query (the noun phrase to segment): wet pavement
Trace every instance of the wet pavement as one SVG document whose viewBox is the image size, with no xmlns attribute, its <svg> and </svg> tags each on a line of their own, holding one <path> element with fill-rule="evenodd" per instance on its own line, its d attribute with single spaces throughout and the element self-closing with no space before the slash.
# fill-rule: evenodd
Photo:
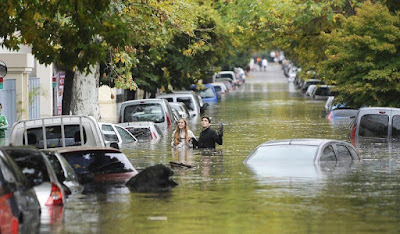
<svg viewBox="0 0 400 234">
<path fill-rule="evenodd" d="M 161 141 L 153 143 L 137 143 L 133 148 L 123 150 L 137 169 L 160 163 L 167 165 L 172 161 L 190 164 L 195 168 L 175 168 L 174 180 L 180 184 L 170 192 L 162 194 L 145 194 L 133 193 L 123 186 L 104 187 L 97 192 L 78 195 L 70 198 L 61 215 L 57 212 L 47 225 L 42 225 L 41 229 L 43 233 L 226 233 L 316 233 L 385 232 L 396 233 L 400 231 L 399 221 L 400 164 L 398 151 L 384 147 L 359 148 L 364 158 L 363 163 L 328 166 L 310 165 L 302 169 L 305 173 L 293 174 L 274 174 L 272 170 L 254 170 L 245 166 L 243 161 L 257 145 L 269 140 L 291 138 L 330 138 L 348 140 L 349 129 L 346 124 L 336 125 L 329 122 L 323 114 L 325 102 L 308 100 L 285 78 L 279 66 L 271 64 L 265 72 L 253 72 L 243 87 L 223 97 L 221 101 L 208 109 L 205 114 L 213 118 L 213 124 L 224 123 L 224 144 L 217 147 L 217 151 L 212 153 L 202 153 L 197 150 L 172 150 L 170 146 L 172 129 L 167 132 Z M 200 131 L 200 119 L 193 119 L 189 125 L 197 137 Z"/>
</svg>

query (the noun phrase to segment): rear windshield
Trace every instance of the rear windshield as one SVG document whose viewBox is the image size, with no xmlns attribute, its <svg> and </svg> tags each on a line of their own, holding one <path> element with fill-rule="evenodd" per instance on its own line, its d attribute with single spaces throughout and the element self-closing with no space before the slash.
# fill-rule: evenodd
<svg viewBox="0 0 400 234">
<path fill-rule="evenodd" d="M 62 146 L 61 126 L 50 126 L 46 127 L 45 126 L 46 134 L 47 148 L 63 147 Z M 64 125 L 65 146 L 81 145 L 80 129 L 79 125 Z M 27 130 L 28 145 L 32 145 L 40 149 L 44 148 L 43 134 L 42 127 L 37 128 L 32 128 Z M 83 126 L 83 131 L 84 143 L 88 142 L 87 141 L 86 132 Z M 25 137 L 23 137 L 23 144 L 25 144 Z"/>
<path fill-rule="evenodd" d="M 330 88 L 324 87 L 319 87 L 321 88 L 317 88 L 315 92 L 315 95 L 320 96 L 331 96 Z"/>
<path fill-rule="evenodd" d="M 33 150 L 25 149 L 5 149 L 5 151 L 8 155 L 12 157 L 26 178 L 29 182 L 36 186 L 41 184 L 45 182 L 50 182 L 50 180 L 46 165 L 43 157 L 41 153 Z"/>
<path fill-rule="evenodd" d="M 96 175 L 100 174 L 119 173 L 130 172 L 134 170 L 133 166 L 123 153 L 112 152 L 96 151 L 91 152 L 89 151 L 85 151 L 81 152 L 80 151 L 76 152 L 72 152 L 64 153 L 63 155 L 68 162 L 72 167 L 74 169 L 75 173 L 79 175 L 84 174 L 91 173 Z"/>
<path fill-rule="evenodd" d="M 128 128 L 130 129 L 126 129 L 131 133 L 139 140 L 149 140 L 151 139 L 150 128 Z"/>
<path fill-rule="evenodd" d="M 177 100 L 177 102 L 183 102 L 188 109 L 188 110 L 192 111 L 195 110 L 194 104 L 192 98 L 190 97 L 178 97 Z"/>
<path fill-rule="evenodd" d="M 349 109 L 336 109 L 332 111 L 334 113 L 335 117 L 349 117 L 356 116 L 358 111 L 359 110 Z"/>
<path fill-rule="evenodd" d="M 232 74 L 226 73 L 222 73 L 224 74 L 218 74 L 218 77 L 224 78 L 228 78 L 233 80 L 234 79 Z"/>
<path fill-rule="evenodd" d="M 203 98 L 214 98 L 215 96 L 215 95 L 212 88 L 210 87 L 209 87 L 204 90 L 199 91 L 200 96 Z"/>
<path fill-rule="evenodd" d="M 313 162 L 315 156 L 318 148 L 317 146 L 290 145 L 273 145 L 271 146 L 264 146 L 257 148 L 255 152 L 250 156 L 248 162 L 254 163 L 263 162 L 288 161 L 301 161 L 308 160 L 311 162 Z"/>
<path fill-rule="evenodd" d="M 386 138 L 388 133 L 388 128 L 389 116 L 385 115 L 373 114 L 367 114 L 363 116 L 362 116 L 360 121 L 359 136 L 364 137 L 369 137 Z"/>
<path fill-rule="evenodd" d="M 124 122 L 144 121 L 148 121 L 157 123 L 161 123 L 165 121 L 164 116 L 164 112 L 161 104 L 157 103 L 147 103 L 149 104 L 144 104 L 130 105 L 125 108 L 123 118 L 124 116 Z"/>
</svg>

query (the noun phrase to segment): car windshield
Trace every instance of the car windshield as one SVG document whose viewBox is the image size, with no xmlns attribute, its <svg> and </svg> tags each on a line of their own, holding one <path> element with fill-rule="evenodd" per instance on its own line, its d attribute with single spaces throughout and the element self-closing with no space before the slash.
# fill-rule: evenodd
<svg viewBox="0 0 400 234">
<path fill-rule="evenodd" d="M 194 104 L 191 97 L 178 97 L 177 100 L 177 102 L 183 102 L 188 109 L 188 110 L 193 111 L 194 109 Z"/>
<path fill-rule="evenodd" d="M 215 95 L 212 88 L 210 87 L 207 88 L 207 89 L 199 91 L 200 96 L 203 98 L 213 98 Z"/>
<path fill-rule="evenodd" d="M 284 161 L 303 161 L 307 160 L 308 161 L 313 162 L 315 156 L 318 148 L 317 146 L 301 145 L 270 145 L 268 146 L 262 146 L 257 148 L 248 158 L 247 163 L 271 162 Z"/>
<path fill-rule="evenodd" d="M 226 73 L 222 73 L 221 75 L 221 72 L 218 76 L 222 78 L 228 78 L 233 80 L 234 79 L 232 74 Z"/>
<path fill-rule="evenodd" d="M 134 135 L 138 140 L 150 140 L 151 138 L 150 128 L 131 128 L 127 129 L 130 133 Z"/>
<path fill-rule="evenodd" d="M 114 152 L 94 151 L 79 151 L 75 152 L 71 152 L 63 153 L 63 155 L 70 165 L 71 165 L 77 175 L 91 173 L 96 175 L 98 174 L 102 174 L 119 173 L 135 171 L 134 170 L 133 166 L 123 153 Z"/>
<path fill-rule="evenodd" d="M 161 104 L 157 103 L 147 103 L 149 104 L 145 104 L 131 105 L 127 106 L 124 111 L 124 122 L 145 121 L 149 121 L 157 123 L 161 123 L 164 122 L 164 117 L 163 119 L 164 113 Z"/>
</svg>

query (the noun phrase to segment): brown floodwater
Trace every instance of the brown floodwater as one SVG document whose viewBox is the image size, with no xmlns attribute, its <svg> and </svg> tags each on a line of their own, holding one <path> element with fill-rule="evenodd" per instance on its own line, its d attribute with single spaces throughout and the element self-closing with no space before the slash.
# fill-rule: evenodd
<svg viewBox="0 0 400 234">
<path fill-rule="evenodd" d="M 308 100 L 284 77 L 279 66 L 271 65 L 266 72 L 254 72 L 242 88 L 223 97 L 221 101 L 210 107 L 205 113 L 213 118 L 213 124 L 224 123 L 224 144 L 217 147 L 217 151 L 212 153 L 203 153 L 197 150 L 171 151 L 171 129 L 167 132 L 162 140 L 155 143 L 141 142 L 124 151 L 136 168 L 142 169 L 150 165 L 161 164 L 169 165 L 170 160 L 194 165 L 192 169 L 181 168 L 175 169 L 173 178 L 179 185 L 166 194 L 143 194 L 130 192 L 126 187 L 120 186 L 105 188 L 95 193 L 82 194 L 70 197 L 61 215 L 56 216 L 49 225 L 42 225 L 41 232 L 66 233 L 263 233 L 267 232 L 282 233 L 299 233 L 400 232 L 400 195 L 400 155 L 398 150 L 379 145 L 358 149 L 364 158 L 363 162 L 351 164 L 326 167 L 312 164 L 292 170 L 281 170 L 277 168 L 249 168 L 242 162 L 256 146 L 268 140 L 290 138 L 330 138 L 348 140 L 349 131 L 346 124 L 330 123 L 324 116 L 324 102 Z M 200 131 L 200 119 L 192 119 L 191 125 L 193 131 L 197 137 Z"/>
</svg>

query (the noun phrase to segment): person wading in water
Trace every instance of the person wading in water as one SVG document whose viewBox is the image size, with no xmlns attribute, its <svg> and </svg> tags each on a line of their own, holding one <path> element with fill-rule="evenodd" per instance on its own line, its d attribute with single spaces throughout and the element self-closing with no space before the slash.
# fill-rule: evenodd
<svg viewBox="0 0 400 234">
<path fill-rule="evenodd" d="M 198 147 L 197 148 L 205 149 L 206 148 L 211 149 L 215 149 L 216 145 L 216 143 L 220 145 L 222 145 L 223 141 L 222 139 L 223 135 L 223 127 L 221 123 L 219 127 L 218 133 L 214 130 L 210 128 L 211 119 L 207 116 L 203 116 L 201 120 L 202 131 L 199 138 L 198 142 L 194 140 L 193 141 L 193 145 Z"/>
</svg>

